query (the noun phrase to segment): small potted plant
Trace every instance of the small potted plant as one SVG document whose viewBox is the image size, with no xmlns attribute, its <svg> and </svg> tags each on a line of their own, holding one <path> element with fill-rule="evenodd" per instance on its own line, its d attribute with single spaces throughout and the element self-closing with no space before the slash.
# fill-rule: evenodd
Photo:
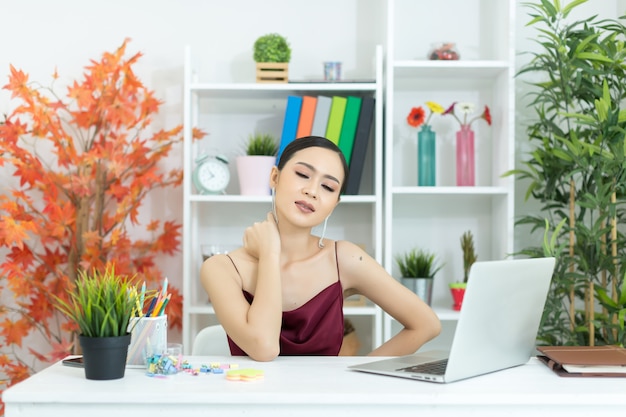
<svg viewBox="0 0 626 417">
<path fill-rule="evenodd" d="M 131 318 L 136 312 L 139 300 L 136 288 L 123 276 L 116 274 L 113 264 L 107 266 L 104 272 L 94 268 L 91 272 L 79 271 L 75 283 L 68 288 L 67 293 L 68 298 L 55 297 L 57 308 L 78 327 L 80 345 L 83 353 L 86 379 L 101 380 L 118 379 L 124 376 L 128 349 L 131 337 L 128 327 Z"/>
<path fill-rule="evenodd" d="M 401 275 L 401 281 L 405 286 L 413 291 L 430 306 L 432 299 L 432 288 L 434 276 L 444 265 L 438 262 L 435 254 L 429 251 L 418 248 L 414 248 L 400 255 L 396 255 L 395 259 Z"/>
<path fill-rule="evenodd" d="M 273 135 L 268 133 L 255 133 L 249 135 L 245 145 L 245 155 L 237 157 L 236 162 L 241 195 L 270 195 L 269 178 L 272 168 L 276 163 L 276 157 L 279 146 L 277 138 Z"/>
<path fill-rule="evenodd" d="M 474 240 L 472 232 L 468 230 L 462 234 L 460 241 L 463 257 L 463 268 L 464 274 L 463 281 L 449 284 L 454 302 L 453 307 L 454 310 L 460 310 L 468 280 L 471 267 L 477 259 L 477 254 L 474 245 Z"/>
<path fill-rule="evenodd" d="M 257 82 L 275 83 L 279 82 L 288 83 L 288 66 L 291 56 L 291 49 L 286 37 L 276 33 L 270 33 L 260 37 L 255 41 L 253 49 L 253 58 L 257 66 Z"/>
</svg>

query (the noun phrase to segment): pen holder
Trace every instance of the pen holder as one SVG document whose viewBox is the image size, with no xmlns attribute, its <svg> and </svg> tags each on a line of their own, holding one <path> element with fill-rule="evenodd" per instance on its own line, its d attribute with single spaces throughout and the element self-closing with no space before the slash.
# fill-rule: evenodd
<svg viewBox="0 0 626 417">
<path fill-rule="evenodd" d="M 127 357 L 127 365 L 134 365 L 142 367 L 146 365 L 146 357 L 150 356 L 156 352 L 162 352 L 166 350 L 167 346 L 167 315 L 153 317 L 134 317 L 130 320 L 128 329 L 131 333 L 131 340 Z"/>
</svg>

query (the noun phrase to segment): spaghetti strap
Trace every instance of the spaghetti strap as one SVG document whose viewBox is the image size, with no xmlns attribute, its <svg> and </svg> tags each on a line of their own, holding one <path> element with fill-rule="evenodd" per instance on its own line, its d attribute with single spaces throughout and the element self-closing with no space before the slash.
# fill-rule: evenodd
<svg viewBox="0 0 626 417">
<path fill-rule="evenodd" d="M 338 257 L 337 245 L 337 241 L 335 241 L 335 256 L 336 260 L 337 276 L 337 282 L 341 281 L 340 280 L 339 266 Z"/>
<path fill-rule="evenodd" d="M 236 271 L 240 278 L 242 278 L 240 273 L 234 261 L 230 256 L 229 254 L 225 254 L 231 262 Z"/>
</svg>

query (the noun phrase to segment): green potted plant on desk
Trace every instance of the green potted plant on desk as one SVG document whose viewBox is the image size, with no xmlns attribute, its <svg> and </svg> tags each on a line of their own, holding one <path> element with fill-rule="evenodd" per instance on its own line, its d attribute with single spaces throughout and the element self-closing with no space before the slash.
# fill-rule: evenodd
<svg viewBox="0 0 626 417">
<path fill-rule="evenodd" d="M 454 303 L 452 308 L 457 311 L 461 309 L 465 291 L 467 284 L 470 270 L 472 265 L 477 259 L 477 254 L 474 245 L 474 240 L 472 232 L 468 230 L 462 234 L 460 241 L 463 257 L 463 268 L 464 274 L 463 281 L 449 284 Z"/>
<path fill-rule="evenodd" d="M 58 310 L 74 323 L 78 328 L 79 340 L 83 355 L 85 373 L 86 379 L 99 380 L 119 379 L 124 377 L 128 348 L 131 340 L 131 336 L 128 327 L 131 318 L 137 310 L 139 299 L 136 289 L 124 276 L 116 274 L 113 264 L 108 264 L 104 272 L 94 268 L 91 272 L 79 271 L 75 283 L 68 288 L 66 297 L 55 297 Z"/>
<path fill-rule="evenodd" d="M 260 83 L 288 83 L 288 66 L 291 56 L 291 49 L 287 40 L 284 36 L 276 33 L 270 33 L 260 37 L 255 41 L 253 49 L 253 58 L 256 63 L 256 81 Z"/>
<path fill-rule="evenodd" d="M 395 259 L 401 274 L 401 283 L 414 292 L 424 301 L 431 306 L 432 298 L 432 292 L 434 276 L 444 265 L 438 262 L 434 253 L 420 248 L 414 248 L 402 254 L 396 255 Z"/>
<path fill-rule="evenodd" d="M 276 157 L 278 150 L 278 141 L 273 135 L 266 133 L 254 133 L 249 135 L 245 148 L 246 155 L 238 156 L 236 160 L 241 195 L 270 195 L 269 180 L 272 167 L 276 164 Z"/>
</svg>

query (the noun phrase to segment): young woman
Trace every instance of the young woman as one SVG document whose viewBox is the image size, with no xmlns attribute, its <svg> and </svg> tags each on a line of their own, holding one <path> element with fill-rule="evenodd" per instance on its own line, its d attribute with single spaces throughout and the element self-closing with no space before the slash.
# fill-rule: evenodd
<svg viewBox="0 0 626 417">
<path fill-rule="evenodd" d="M 358 246 L 346 241 L 334 241 L 311 235 L 312 228 L 326 221 L 339 202 L 346 183 L 348 167 L 340 149 L 328 139 L 315 136 L 296 139 L 285 148 L 277 166 L 273 168 L 269 180 L 273 198 L 273 209 L 265 218 L 245 229 L 242 247 L 225 255 L 216 255 L 206 260 L 201 269 L 201 281 L 211 300 L 217 317 L 228 335 L 232 355 L 247 355 L 258 361 L 269 361 L 280 355 L 338 355 L 342 343 L 344 324 L 342 307 L 344 298 L 354 294 L 363 295 L 394 317 L 405 328 L 369 355 L 393 356 L 412 353 L 440 333 L 440 322 L 429 306 L 387 273 L 384 268 Z"/>
</svg>

